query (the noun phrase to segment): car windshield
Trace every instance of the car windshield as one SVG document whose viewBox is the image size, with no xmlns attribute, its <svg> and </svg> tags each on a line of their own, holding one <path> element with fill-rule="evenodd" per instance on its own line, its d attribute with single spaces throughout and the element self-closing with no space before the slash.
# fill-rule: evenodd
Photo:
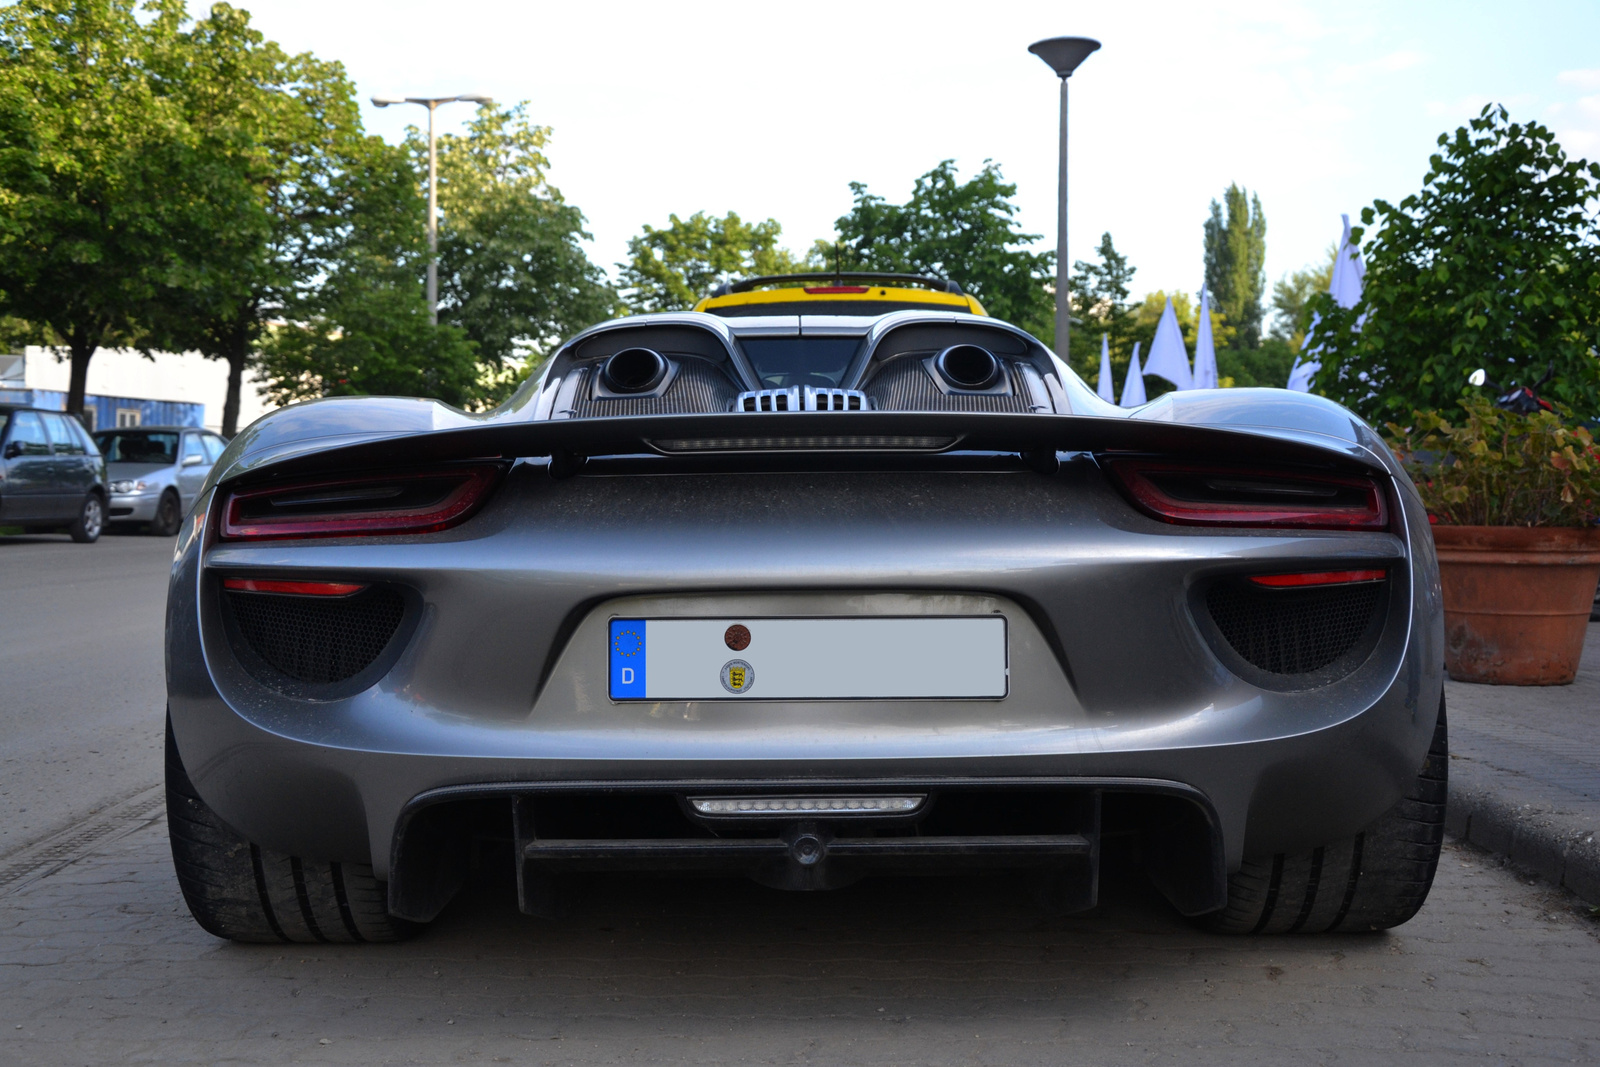
<svg viewBox="0 0 1600 1067">
<path fill-rule="evenodd" d="M 787 388 L 795 386 L 838 387 L 859 345 L 858 338 L 816 337 L 785 337 L 781 338 L 746 338 L 740 342 L 766 388 Z"/>
<path fill-rule="evenodd" d="M 107 462 L 171 464 L 176 461 L 179 438 L 178 433 L 116 431 L 96 434 L 95 439 Z"/>
</svg>

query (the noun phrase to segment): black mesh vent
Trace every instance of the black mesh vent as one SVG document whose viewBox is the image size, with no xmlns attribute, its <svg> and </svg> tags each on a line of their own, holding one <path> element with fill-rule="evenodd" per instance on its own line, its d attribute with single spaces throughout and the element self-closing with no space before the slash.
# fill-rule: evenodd
<svg viewBox="0 0 1600 1067">
<path fill-rule="evenodd" d="M 346 597 L 299 596 L 228 591 L 227 600 L 240 635 L 250 650 L 283 675 L 302 683 L 326 684 L 344 681 L 360 673 L 378 658 L 395 634 L 404 613 L 403 597 L 394 589 L 374 588 Z"/>
<path fill-rule="evenodd" d="M 609 397 L 593 395 L 594 373 L 574 407 L 574 417 L 591 417 L 723 412 L 730 408 L 738 390 L 721 372 L 703 360 L 690 358 L 675 359 L 678 365 L 677 373 L 661 397 Z"/>
<path fill-rule="evenodd" d="M 879 410 L 900 411 L 1025 412 L 1030 408 L 1015 368 L 1007 365 L 1013 395 L 993 394 L 947 394 L 941 391 L 921 359 L 913 355 L 894 359 L 883 367 L 867 384 L 864 390 L 875 402 Z"/>
<path fill-rule="evenodd" d="M 1207 607 L 1217 628 L 1239 657 L 1261 670 L 1278 675 L 1312 674 L 1332 664 L 1355 648 L 1372 624 L 1384 592 L 1385 582 L 1368 582 L 1318 588 L 1286 589 L 1262 589 L 1239 580 L 1217 583 L 1206 595 Z"/>
</svg>

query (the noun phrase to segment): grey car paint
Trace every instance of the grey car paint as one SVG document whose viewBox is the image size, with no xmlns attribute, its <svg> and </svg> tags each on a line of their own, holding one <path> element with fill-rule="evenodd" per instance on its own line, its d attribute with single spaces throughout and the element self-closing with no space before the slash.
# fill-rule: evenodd
<svg viewBox="0 0 1600 1067">
<path fill-rule="evenodd" d="M 895 411 L 570 417 L 574 377 L 648 330 L 693 329 L 744 389 L 760 385 L 738 347 L 739 329 L 802 330 L 802 323 L 731 322 L 689 312 L 604 323 L 564 344 L 541 376 L 496 411 L 474 416 L 428 400 L 333 398 L 281 410 L 240 433 L 217 464 L 177 546 L 168 610 L 167 654 L 171 724 L 199 793 L 229 824 L 264 846 L 299 855 L 371 862 L 379 878 L 389 877 L 398 825 L 421 797 L 584 782 L 944 779 L 977 777 L 1132 782 L 1195 793 L 1214 811 L 1230 870 L 1246 855 L 1317 845 L 1355 832 L 1395 802 L 1427 752 L 1442 686 L 1443 635 L 1437 569 L 1421 502 L 1392 454 L 1362 421 L 1325 399 L 1270 389 L 1171 394 L 1132 412 L 1107 405 L 1038 341 L 993 319 L 900 312 L 873 322 L 845 384 L 862 381 L 878 345 L 900 328 L 956 326 L 1002 339 L 1037 373 L 1052 411 L 1014 414 Z M 614 704 L 604 695 L 604 621 L 613 616 L 934 613 L 949 608 L 1004 611 L 1013 625 L 1013 692 L 1002 701 L 777 702 Z M 230 574 L 399 582 L 417 591 L 423 609 L 403 650 L 381 678 L 359 692 L 321 701 L 289 699 L 258 683 L 228 652 L 216 588 Z M 1216 574 L 1384 563 L 1395 577 L 1380 642 L 1356 671 L 1309 692 L 1272 691 L 1233 674 L 1202 637 L 1188 591 Z M 1379 474 L 1399 505 L 1393 530 L 1378 533 L 1175 528 L 1132 511 L 1092 458 L 1106 448 L 1287 463 L 1314 461 Z M 490 455 L 516 462 L 484 510 L 456 529 L 411 537 L 222 543 L 207 519 L 220 488 L 292 475 Z M 978 456 L 963 464 L 930 456 L 886 457 L 858 469 L 831 469 L 824 458 L 787 470 L 655 472 L 643 459 L 665 438 L 735 437 L 757 431 L 774 437 L 957 434 Z M 571 477 L 571 455 L 590 459 Z"/>
</svg>

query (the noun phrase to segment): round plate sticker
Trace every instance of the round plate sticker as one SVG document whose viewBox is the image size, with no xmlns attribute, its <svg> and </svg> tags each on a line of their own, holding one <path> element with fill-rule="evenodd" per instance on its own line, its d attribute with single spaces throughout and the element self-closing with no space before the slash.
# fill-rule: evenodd
<svg viewBox="0 0 1600 1067">
<path fill-rule="evenodd" d="M 743 651 L 749 646 L 751 639 L 751 634 L 748 628 L 741 624 L 733 624 L 726 629 L 724 636 L 725 643 L 730 650 L 737 652 Z"/>
<path fill-rule="evenodd" d="M 736 659 L 728 661 L 721 669 L 720 677 L 723 688 L 731 694 L 741 695 L 749 691 L 754 682 L 754 671 L 750 664 L 744 660 Z"/>
</svg>

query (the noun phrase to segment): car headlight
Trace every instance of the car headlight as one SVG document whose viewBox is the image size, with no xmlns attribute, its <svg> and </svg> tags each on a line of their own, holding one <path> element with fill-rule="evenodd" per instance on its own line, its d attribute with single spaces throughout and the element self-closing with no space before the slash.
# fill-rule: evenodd
<svg viewBox="0 0 1600 1067">
<path fill-rule="evenodd" d="M 110 489 L 114 494 L 136 494 L 145 492 L 149 486 L 141 480 L 126 479 L 110 482 Z"/>
</svg>

